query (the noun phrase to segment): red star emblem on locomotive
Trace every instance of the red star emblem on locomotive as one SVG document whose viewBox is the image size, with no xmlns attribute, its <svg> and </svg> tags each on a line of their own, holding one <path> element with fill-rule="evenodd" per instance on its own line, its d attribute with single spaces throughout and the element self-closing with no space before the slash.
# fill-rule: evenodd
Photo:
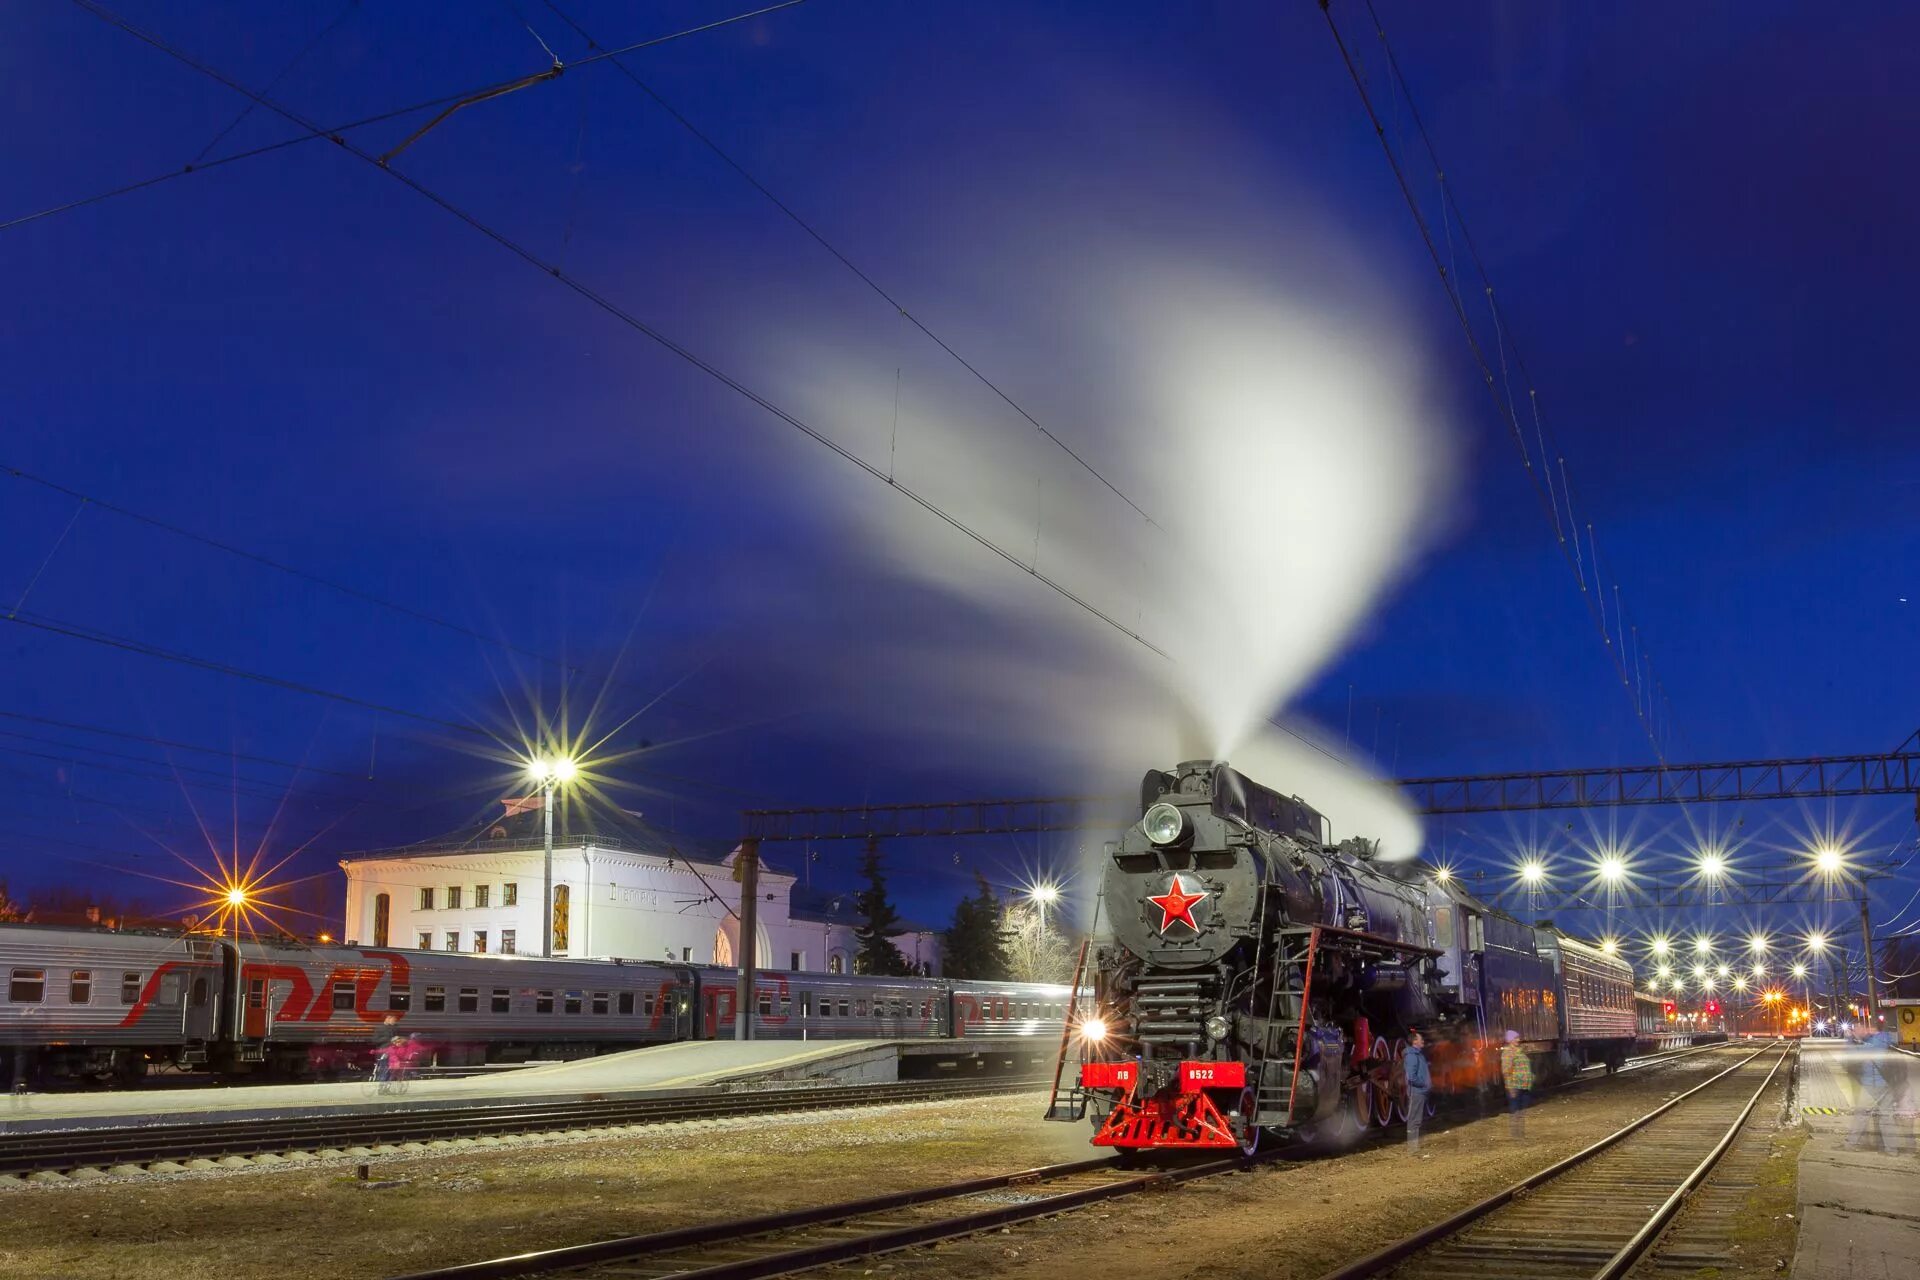
<svg viewBox="0 0 1920 1280">
<path fill-rule="evenodd" d="M 1163 934 L 1174 922 L 1180 922 L 1197 933 L 1199 926 L 1192 913 L 1193 907 L 1209 895 L 1209 891 L 1202 889 L 1196 892 L 1186 892 L 1180 873 L 1174 873 L 1169 890 L 1164 895 L 1148 896 L 1146 901 L 1160 908 L 1163 914 L 1160 930 Z"/>
</svg>

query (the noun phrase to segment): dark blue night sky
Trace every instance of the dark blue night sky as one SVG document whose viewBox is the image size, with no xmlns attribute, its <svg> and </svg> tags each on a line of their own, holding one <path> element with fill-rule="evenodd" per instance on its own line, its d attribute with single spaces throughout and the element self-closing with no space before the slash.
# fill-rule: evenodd
<svg viewBox="0 0 1920 1280">
<path fill-rule="evenodd" d="M 281 875 L 326 873 L 339 851 L 425 838 L 469 820 L 509 788 L 497 746 L 433 721 L 480 725 L 501 739 L 561 698 L 616 733 L 615 797 L 661 824 L 718 840 L 740 806 L 1046 793 L 1077 785 L 1011 744 L 968 756 L 912 750 L 911 716 L 874 735 L 854 715 L 864 658 L 841 638 L 941 608 L 874 578 L 804 492 L 834 458 L 372 167 L 319 140 L 1 231 L 0 463 L 481 633 L 486 643 L 0 474 L 0 671 L 0 873 L 17 891 L 80 882 L 177 907 L 175 850 L 207 863 L 193 808 L 216 844 L 255 847 L 284 795 L 273 856 L 314 840 Z M 1920 23 L 1901 6 L 1500 5 L 1466 11 L 1385 0 L 1379 9 L 1577 485 L 1577 502 L 1664 690 L 1659 744 L 1673 761 L 1887 750 L 1920 727 L 1920 442 L 1915 413 Z M 1202 249 L 1270 233 L 1186 198 L 1186 175 L 1311 207 L 1395 296 L 1434 372 L 1435 409 L 1460 437 L 1462 485 L 1434 542 L 1294 706 L 1400 776 L 1647 762 L 1653 755 L 1469 355 L 1316 4 L 934 6 L 815 0 L 633 56 L 648 83 L 968 356 L 1095 454 L 1101 437 L 1031 335 L 1035 317 L 1075 310 L 1016 266 L 1036 253 L 1071 262 L 1089 235 L 1118 223 Z M 923 358 L 921 338 L 613 67 L 602 63 L 454 115 L 394 165 L 780 400 L 810 374 L 768 333 L 871 334 L 882 366 Z M 245 100 L 70 3 L 12 9 L 1 68 L 0 222 L 160 173 L 297 132 Z M 534 72 L 583 41 L 541 3 L 436 6 L 114 2 L 116 13 L 328 124 Z M 1564 855 L 1613 831 L 1653 859 L 1679 855 L 1690 819 L 1655 809 L 1432 825 L 1432 851 L 1504 869 L 1522 840 Z M 1911 851 L 1910 799 L 1691 813 L 1767 861 L 1827 824 L 1857 836 L 1861 859 Z M 1065 854 L 1070 841 L 904 850 L 895 869 L 908 911 L 938 920 L 973 865 L 1002 880 Z M 738 12 L 722 5 L 561 3 L 603 45 L 622 45 Z M 413 713 L 387 714 L 52 633 L 48 626 L 99 632 Z M 1409 123 L 1358 5 L 1335 3 L 1399 142 Z M 45 723 L 95 726 L 262 758 L 228 759 Z M 354 135 L 377 153 L 422 121 L 418 115 Z M 1914 891 L 1911 867 L 1880 891 L 1889 918 Z M 844 481 L 851 502 L 898 502 L 882 483 Z M 851 847 L 818 863 L 830 881 L 851 866 Z"/>
</svg>

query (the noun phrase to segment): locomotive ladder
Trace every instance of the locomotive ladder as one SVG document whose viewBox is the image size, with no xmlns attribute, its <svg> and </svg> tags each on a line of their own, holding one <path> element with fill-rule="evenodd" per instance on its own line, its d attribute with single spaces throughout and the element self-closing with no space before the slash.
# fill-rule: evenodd
<svg viewBox="0 0 1920 1280">
<path fill-rule="evenodd" d="M 1292 1123 L 1291 1108 L 1294 1075 L 1302 1045 L 1302 1032 L 1307 1019 L 1314 929 L 1308 928 L 1281 928 L 1274 934 L 1272 975 L 1263 1057 L 1255 1098 L 1257 1120 L 1267 1123 Z"/>
</svg>

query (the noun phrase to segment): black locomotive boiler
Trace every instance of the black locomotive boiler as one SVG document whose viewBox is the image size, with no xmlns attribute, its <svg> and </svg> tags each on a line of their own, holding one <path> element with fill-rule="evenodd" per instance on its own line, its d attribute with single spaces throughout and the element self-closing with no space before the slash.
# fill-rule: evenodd
<svg viewBox="0 0 1920 1280">
<path fill-rule="evenodd" d="M 1093 1116 L 1096 1144 L 1124 1149 L 1257 1147 L 1263 1137 L 1392 1124 L 1405 1118 L 1406 1093 L 1397 1069 L 1410 1029 L 1426 1033 L 1436 1095 L 1484 1087 L 1494 1076 L 1492 1045 L 1511 1027 L 1546 1067 L 1622 1062 L 1634 1036 L 1632 970 L 1624 961 L 1547 926 L 1529 926 L 1485 905 L 1419 861 L 1385 862 L 1368 839 L 1332 840 L 1326 818 L 1305 803 L 1254 783 L 1222 762 L 1196 761 L 1145 775 L 1141 819 L 1107 849 L 1099 894 L 1103 937 L 1092 958 L 1094 1004 L 1074 1039 L 1084 1060 L 1058 1117 Z"/>
</svg>

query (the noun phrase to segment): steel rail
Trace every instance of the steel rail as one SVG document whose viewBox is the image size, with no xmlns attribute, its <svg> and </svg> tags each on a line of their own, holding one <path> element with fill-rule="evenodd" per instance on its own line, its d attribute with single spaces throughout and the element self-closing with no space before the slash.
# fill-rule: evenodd
<svg viewBox="0 0 1920 1280">
<path fill-rule="evenodd" d="M 1781 1061 L 1792 1055 L 1794 1045 L 1769 1044 L 1594 1143 L 1488 1197 L 1375 1252 L 1322 1275 L 1318 1280 L 1364 1280 L 1382 1273 L 1416 1253 L 1463 1230 L 1479 1220 L 1517 1200 L 1530 1191 L 1569 1172 L 1645 1129 L 1649 1124 L 1769 1052 L 1784 1048 Z"/>
<path fill-rule="evenodd" d="M 1629 1241 L 1592 1276 L 1591 1280 L 1619 1280 L 1650 1250 L 1691 1194 L 1706 1178 L 1732 1145 L 1782 1066 L 1794 1052 L 1790 1049 L 1780 1057 L 1717 1144 L 1655 1211 Z"/>
<path fill-rule="evenodd" d="M 703 1246 L 735 1246 L 781 1232 L 816 1230 L 854 1223 L 873 1214 L 1108 1171 L 1123 1174 L 1112 1181 L 982 1211 L 864 1232 L 854 1236 L 772 1250 L 758 1256 L 720 1260 L 674 1273 L 699 1280 L 756 1280 L 889 1252 L 1045 1216 L 1092 1203 L 1254 1167 L 1277 1158 L 1270 1155 L 1249 1159 L 1238 1156 L 1175 1169 L 1129 1173 L 1113 1158 L 1085 1160 L 837 1204 L 542 1251 L 411 1274 L 395 1280 L 501 1280 L 563 1272 L 590 1272 L 595 1266 L 630 1263 Z"/>
<path fill-rule="evenodd" d="M 419 1142 L 465 1137 L 572 1131 L 583 1128 L 671 1123 L 685 1120 L 810 1111 L 1004 1094 L 1045 1088 L 1044 1078 L 1023 1076 L 989 1081 L 939 1081 L 850 1086 L 830 1086 L 705 1095 L 683 1094 L 667 1098 L 595 1099 L 568 1103 L 417 1109 L 391 1104 L 381 1111 L 268 1120 L 238 1119 L 124 1129 L 55 1130 L 0 1137 L 0 1174 L 21 1175 L 96 1167 Z"/>
</svg>

